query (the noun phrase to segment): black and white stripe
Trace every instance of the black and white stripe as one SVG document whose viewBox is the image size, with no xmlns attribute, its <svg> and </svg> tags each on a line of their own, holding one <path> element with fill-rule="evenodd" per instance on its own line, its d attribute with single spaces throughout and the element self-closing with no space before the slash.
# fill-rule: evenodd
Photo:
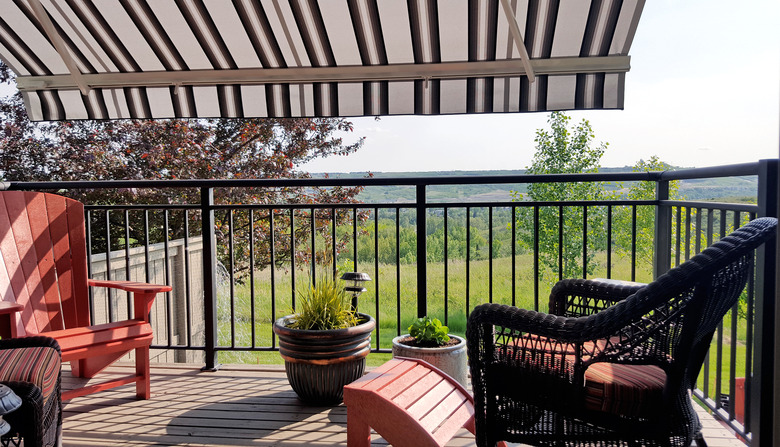
<svg viewBox="0 0 780 447">
<path fill-rule="evenodd" d="M 261 67 L 272 68 L 282 68 L 287 66 L 278 43 L 269 23 L 268 17 L 263 7 L 262 3 L 255 0 L 235 0 L 236 11 L 240 18 L 243 26 L 252 44 L 256 55 L 261 63 Z"/>
<path fill-rule="evenodd" d="M 30 116 L 35 120 L 68 119 L 259 117 L 293 117 L 516 112 L 574 109 L 622 108 L 626 69 L 540 72 L 532 84 L 522 73 L 519 55 L 499 0 L 40 0 L 71 58 L 91 88 L 82 95 L 70 79 L 69 72 L 27 0 L 0 0 L 0 58 L 18 74 Z M 645 0 L 509 0 L 531 61 L 564 61 L 568 58 L 601 58 L 605 60 L 626 56 Z M 446 70 L 455 65 L 461 69 L 495 61 L 517 64 L 517 71 L 460 71 L 450 75 Z M 112 81 L 112 75 L 126 73 L 144 76 L 120 82 Z M 260 78 L 239 76 L 242 70 L 256 70 Z M 235 81 L 219 81 L 224 72 Z M 422 74 L 432 67 L 438 70 L 435 75 Z M 315 70 L 336 69 L 335 75 Z M 171 72 L 163 81 L 154 76 Z"/>
<path fill-rule="evenodd" d="M 496 59 L 498 17 L 500 4 L 497 2 L 486 0 L 469 0 L 468 37 L 468 61 L 487 61 Z M 467 82 L 467 113 L 482 113 L 493 111 L 494 89 L 494 78 L 470 78 Z"/>
</svg>

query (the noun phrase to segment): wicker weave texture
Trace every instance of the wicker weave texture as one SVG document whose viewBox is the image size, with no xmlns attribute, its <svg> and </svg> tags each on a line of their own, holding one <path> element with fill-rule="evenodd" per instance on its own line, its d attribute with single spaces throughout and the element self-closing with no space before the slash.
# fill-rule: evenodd
<svg viewBox="0 0 780 447">
<path fill-rule="evenodd" d="M 647 285 L 582 279 L 562 280 L 552 289 L 549 314 L 497 304 L 484 304 L 476 307 L 469 317 L 467 331 L 469 358 L 475 401 L 477 445 L 492 446 L 500 439 L 534 445 L 606 445 L 687 446 L 701 435 L 701 427 L 689 397 L 717 326 L 727 311 L 735 304 L 753 271 L 754 250 L 776 235 L 777 219 L 760 217 L 730 234 L 679 266 L 672 269 Z M 659 366 L 666 373 L 662 409 L 650 416 L 617 415 L 588 409 L 585 404 L 584 377 L 587 368 L 597 362 Z"/>
</svg>

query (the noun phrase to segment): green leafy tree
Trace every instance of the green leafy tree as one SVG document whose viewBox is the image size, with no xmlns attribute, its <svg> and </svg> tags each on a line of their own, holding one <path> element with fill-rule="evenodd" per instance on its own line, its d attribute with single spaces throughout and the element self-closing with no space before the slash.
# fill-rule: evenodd
<svg viewBox="0 0 780 447">
<path fill-rule="evenodd" d="M 351 154 L 363 146 L 363 137 L 347 144 L 342 137 L 353 131 L 352 123 L 343 119 L 235 119 L 72 121 L 33 123 L 27 118 L 21 94 L 17 91 L 0 99 L 0 178 L 4 181 L 39 181 L 177 179 L 270 179 L 311 177 L 299 166 L 315 158 Z M 216 227 L 219 259 L 239 273 L 270 264 L 270 211 L 257 211 L 251 217 L 249 212 L 216 212 Z M 262 203 L 353 203 L 362 188 L 335 187 L 330 188 L 219 188 L 214 191 L 217 204 Z M 311 241 L 310 211 L 296 211 L 292 226 L 290 212 L 276 210 L 274 214 L 276 264 L 283 265 L 295 257 L 298 262 L 330 261 L 332 250 L 324 246 L 311 247 L 302 241 Z M 91 204 L 170 204 L 199 203 L 200 191 L 196 188 L 169 188 L 143 189 L 128 188 L 108 190 L 70 190 L 62 193 Z M 125 240 L 124 223 L 128 219 L 131 241 L 144 242 L 146 238 L 143 212 L 126 215 L 116 212 L 109 215 L 109 232 L 105 230 L 105 220 L 98 215 L 93 223 L 93 251 L 105 250 L 108 234 L 114 243 Z M 199 226 L 198 214 L 172 211 L 168 216 L 154 213 L 150 243 L 182 237 L 186 221 L 193 232 Z M 318 210 L 314 218 L 319 240 L 324 240 L 326 246 L 344 245 L 349 236 L 337 237 L 330 232 L 332 218 L 341 223 L 351 222 L 351 213 L 337 213 L 333 216 L 330 210 Z M 16 82 L 8 67 L 0 63 L 0 82 L 12 90 Z M 255 237 L 255 265 L 250 266 L 250 234 Z M 169 234 L 164 234 L 163 218 L 168 218 Z M 231 252 L 229 242 L 231 230 L 235 241 Z M 298 243 L 291 247 L 292 233 Z"/>
<path fill-rule="evenodd" d="M 527 170 L 528 174 L 594 173 L 600 168 L 600 160 L 606 149 L 607 143 L 592 145 L 595 135 L 588 121 L 584 120 L 570 129 L 570 117 L 561 112 L 553 112 L 548 119 L 550 130 L 538 129 L 535 136 L 536 151 L 531 164 Z M 542 274 L 546 277 L 552 274 L 556 278 L 581 277 L 583 273 L 583 230 L 584 211 L 582 206 L 540 206 L 538 236 L 540 264 L 543 268 Z M 604 186 L 601 182 L 534 183 L 529 185 L 526 194 L 513 193 L 515 200 L 552 201 L 600 200 L 605 197 Z M 605 212 L 604 207 L 589 207 L 587 211 L 587 237 L 588 249 L 585 268 L 589 274 L 595 267 L 594 255 L 599 250 L 603 250 L 605 245 L 604 230 Z M 532 249 L 535 243 L 533 230 L 533 209 L 523 207 L 518 214 L 519 242 L 526 248 Z"/>
<path fill-rule="evenodd" d="M 636 206 L 636 242 L 635 246 L 637 263 L 647 268 L 652 268 L 654 251 L 655 206 Z M 617 253 L 626 256 L 631 256 L 633 232 L 633 210 L 629 207 L 617 207 L 613 214 L 613 226 L 620 230 L 613 232 L 613 247 Z M 656 182 L 648 181 L 642 181 L 630 183 L 623 197 L 630 200 L 654 200 L 656 196 Z M 640 159 L 632 168 L 632 172 L 666 171 L 672 169 L 671 165 L 662 161 L 655 155 L 646 160 Z M 670 181 L 669 186 L 669 199 L 679 199 L 679 181 Z"/>
</svg>

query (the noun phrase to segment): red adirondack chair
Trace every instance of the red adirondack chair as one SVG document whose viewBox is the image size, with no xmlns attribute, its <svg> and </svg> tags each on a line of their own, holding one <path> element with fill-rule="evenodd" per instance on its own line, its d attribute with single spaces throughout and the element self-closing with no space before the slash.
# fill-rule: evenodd
<svg viewBox="0 0 780 447">
<path fill-rule="evenodd" d="M 91 378 L 130 351 L 135 350 L 136 371 L 134 375 L 106 381 L 62 393 L 63 400 L 135 382 L 137 398 L 148 399 L 150 394 L 149 350 L 153 337 L 149 316 L 154 298 L 158 293 L 172 290 L 170 286 L 148 284 L 136 282 L 92 280 L 87 278 L 87 259 L 83 203 L 49 193 L 11 191 L 1 191 L 0 196 L 0 336 L 14 338 L 40 334 L 56 339 L 62 349 L 62 362 L 71 361 L 73 376 Z M 113 288 L 133 293 L 133 319 L 91 326 L 89 307 L 88 286 Z"/>
</svg>

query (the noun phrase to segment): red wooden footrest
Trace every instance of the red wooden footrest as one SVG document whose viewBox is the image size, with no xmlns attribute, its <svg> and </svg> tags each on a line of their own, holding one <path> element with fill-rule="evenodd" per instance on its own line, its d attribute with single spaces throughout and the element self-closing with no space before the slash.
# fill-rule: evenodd
<svg viewBox="0 0 780 447">
<path fill-rule="evenodd" d="M 474 434 L 473 399 L 466 389 L 456 381 L 428 363 L 417 359 L 394 358 L 351 384 L 344 386 L 344 400 L 348 414 L 348 447 L 366 447 L 370 445 L 370 429 L 372 428 L 395 447 L 411 446 L 444 446 L 460 428 L 464 427 Z"/>
</svg>

